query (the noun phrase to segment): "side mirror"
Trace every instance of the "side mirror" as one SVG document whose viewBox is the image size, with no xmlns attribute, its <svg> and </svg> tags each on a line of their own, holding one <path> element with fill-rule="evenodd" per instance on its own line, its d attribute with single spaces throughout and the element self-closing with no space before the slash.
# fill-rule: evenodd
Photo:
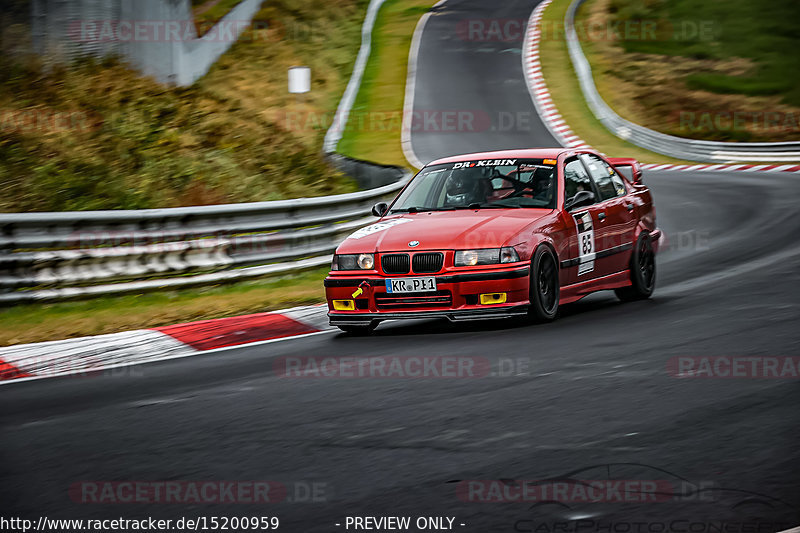
<svg viewBox="0 0 800 533">
<path fill-rule="evenodd" d="M 624 168 L 626 169 L 624 173 L 625 178 L 635 184 L 642 184 L 642 173 L 641 164 L 636 159 L 630 158 L 609 158 L 608 160 L 618 171 Z M 627 170 L 627 168 L 630 168 L 630 178 Z"/>
<path fill-rule="evenodd" d="M 569 199 L 565 203 L 565 208 L 568 212 L 576 208 L 584 206 L 593 204 L 595 201 L 595 196 L 593 192 L 589 191 L 579 191 L 576 195 Z"/>
<path fill-rule="evenodd" d="M 632 166 L 633 171 L 632 172 L 633 183 L 638 184 L 642 184 L 643 173 L 641 168 L 639 164 L 638 163 Z"/>
<path fill-rule="evenodd" d="M 372 209 L 372 214 L 377 217 L 383 217 L 388 211 L 389 207 L 387 203 L 381 202 L 375 205 Z"/>
</svg>

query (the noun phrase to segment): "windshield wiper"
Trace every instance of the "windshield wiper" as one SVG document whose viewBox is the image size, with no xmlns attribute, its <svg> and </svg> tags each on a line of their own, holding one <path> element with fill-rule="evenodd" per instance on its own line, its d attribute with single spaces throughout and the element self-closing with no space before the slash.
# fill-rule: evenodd
<svg viewBox="0 0 800 533">
<path fill-rule="evenodd" d="M 466 209 L 486 209 L 509 208 L 518 208 L 521 206 L 515 205 L 504 205 L 496 203 L 474 203 L 469 205 Z"/>
<path fill-rule="evenodd" d="M 392 209 L 389 213 L 416 213 L 425 212 L 444 211 L 467 210 L 492 209 L 520 208 L 522 206 L 514 205 L 510 205 L 479 203 L 473 203 L 466 206 L 454 206 L 432 207 L 419 207 L 415 206 L 404 208 Z"/>
<path fill-rule="evenodd" d="M 448 211 L 455 210 L 455 207 L 442 207 L 438 208 L 428 207 L 417 207 L 413 207 L 396 209 L 391 210 L 391 213 L 400 213 L 404 212 L 409 213 L 427 212 L 434 211 Z"/>
</svg>

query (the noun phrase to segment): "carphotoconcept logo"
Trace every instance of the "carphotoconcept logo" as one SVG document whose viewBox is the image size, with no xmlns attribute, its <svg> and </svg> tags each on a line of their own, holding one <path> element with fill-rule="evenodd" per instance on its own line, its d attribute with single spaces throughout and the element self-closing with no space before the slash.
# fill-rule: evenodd
<svg viewBox="0 0 800 533">
<path fill-rule="evenodd" d="M 518 503 L 525 512 L 513 524 L 512 530 L 522 532 L 607 533 L 755 533 L 788 529 L 791 521 L 800 520 L 796 508 L 781 498 L 737 487 L 727 487 L 717 480 L 692 480 L 659 467 L 638 463 L 608 463 L 588 466 L 543 480 L 510 479 L 457 481 L 456 492 L 460 500 L 477 503 Z M 636 504 L 638 509 L 647 509 L 641 505 L 678 503 L 678 507 L 668 505 L 660 508 L 668 510 L 667 519 L 658 520 L 659 512 L 653 506 L 651 516 L 632 521 L 613 515 L 617 504 Z M 696 509 L 701 510 L 703 519 L 696 519 Z"/>
</svg>

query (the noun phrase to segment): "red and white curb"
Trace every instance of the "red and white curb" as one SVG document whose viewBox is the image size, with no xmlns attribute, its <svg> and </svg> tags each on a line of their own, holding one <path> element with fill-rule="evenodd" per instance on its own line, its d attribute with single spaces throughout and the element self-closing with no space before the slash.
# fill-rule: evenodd
<svg viewBox="0 0 800 533">
<path fill-rule="evenodd" d="M 541 22 L 545 9 L 551 4 L 552 0 L 544 0 L 536 8 L 531 15 L 528 24 L 522 53 L 523 69 L 529 92 L 539 115 L 553 136 L 565 147 L 580 149 L 590 147 L 587 143 L 574 134 L 559 113 L 551 97 L 543 76 L 540 60 Z"/>
<path fill-rule="evenodd" d="M 13 346 L 0 349 L 0 383 L 74 375 L 82 375 L 152 362 L 179 358 L 252 344 L 261 344 L 337 330 L 328 325 L 326 305 L 292 308 L 282 311 L 203 321 L 157 328 L 65 340 Z"/>
<path fill-rule="evenodd" d="M 573 132 L 560 114 L 551 97 L 543 75 L 540 59 L 541 21 L 545 10 L 553 0 L 545 0 L 536 7 L 529 19 L 522 53 L 523 70 L 530 95 L 537 110 L 545 125 L 557 141 L 565 147 L 579 149 L 592 147 Z M 789 172 L 800 173 L 800 165 L 704 164 L 643 164 L 641 168 L 654 171 L 704 171 Z"/>
<path fill-rule="evenodd" d="M 690 171 L 694 172 L 713 171 L 724 171 L 728 172 L 732 171 L 755 172 L 800 172 L 800 165 L 770 165 L 764 164 L 760 165 L 744 164 L 698 164 L 694 165 L 664 164 L 643 164 L 642 168 L 647 170 L 662 171 Z"/>
</svg>

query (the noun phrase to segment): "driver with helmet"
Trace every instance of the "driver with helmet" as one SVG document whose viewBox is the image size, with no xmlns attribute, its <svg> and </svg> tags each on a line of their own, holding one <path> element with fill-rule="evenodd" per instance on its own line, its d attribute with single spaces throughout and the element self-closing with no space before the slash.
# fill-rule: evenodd
<svg viewBox="0 0 800 533">
<path fill-rule="evenodd" d="M 444 206 L 451 206 L 455 207 L 466 206 L 476 203 L 485 203 L 487 199 L 487 184 L 481 168 L 465 168 L 467 169 L 454 170 L 445 182 L 445 193 Z"/>
</svg>

